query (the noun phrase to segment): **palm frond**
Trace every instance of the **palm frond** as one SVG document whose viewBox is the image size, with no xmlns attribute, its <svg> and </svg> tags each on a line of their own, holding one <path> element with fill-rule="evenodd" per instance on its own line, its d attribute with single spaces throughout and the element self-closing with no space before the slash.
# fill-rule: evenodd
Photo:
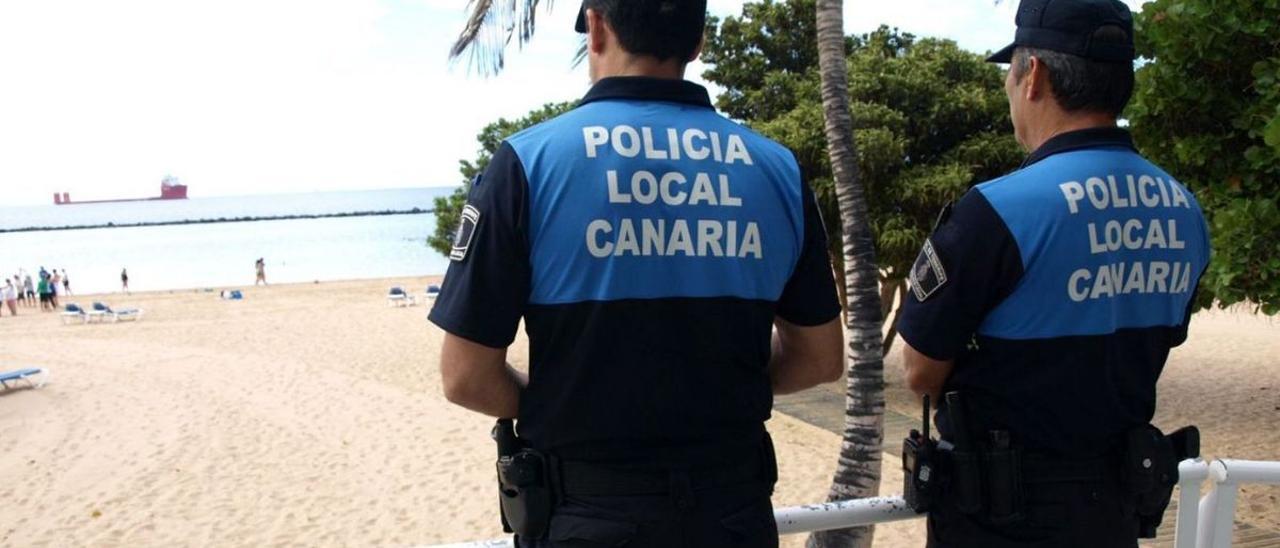
<svg viewBox="0 0 1280 548">
<path fill-rule="evenodd" d="M 541 3 L 549 12 L 554 0 L 469 0 L 468 7 L 470 14 L 465 25 L 451 49 L 449 57 L 453 62 L 467 54 L 469 68 L 487 76 L 496 74 L 503 69 L 506 50 L 515 38 L 519 48 L 528 42 L 535 32 L 537 9 Z"/>
</svg>

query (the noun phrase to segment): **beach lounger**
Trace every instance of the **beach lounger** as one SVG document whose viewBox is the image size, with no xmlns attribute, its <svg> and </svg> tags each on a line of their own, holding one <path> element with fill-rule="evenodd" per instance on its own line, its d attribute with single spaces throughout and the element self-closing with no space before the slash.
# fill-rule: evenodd
<svg viewBox="0 0 1280 548">
<path fill-rule="evenodd" d="M 224 290 L 220 293 L 220 297 L 224 300 L 243 300 L 243 293 L 239 290 Z"/>
<path fill-rule="evenodd" d="M 60 313 L 60 316 L 64 325 L 67 325 L 75 321 L 78 321 L 83 324 L 88 322 L 89 317 L 85 310 L 75 303 L 69 303 L 64 307 L 64 311 Z"/>
<path fill-rule="evenodd" d="M 11 383 L 24 382 L 33 388 L 39 388 L 46 384 L 48 379 L 48 371 L 42 368 L 28 368 L 0 373 L 0 385 L 5 389 L 12 389 Z M 32 377 L 39 377 L 37 382 L 32 382 Z"/>
<path fill-rule="evenodd" d="M 103 321 L 109 320 L 113 322 L 126 321 L 135 321 L 140 320 L 143 314 L 143 310 L 134 308 L 114 310 L 107 305 L 101 302 L 93 302 L 93 309 L 87 313 L 90 321 L 94 320 Z"/>
<path fill-rule="evenodd" d="M 417 303 L 413 296 L 406 293 L 403 288 L 398 286 L 390 288 L 387 297 L 389 306 L 412 306 Z"/>
<path fill-rule="evenodd" d="M 436 299 L 439 295 L 441 291 L 441 286 L 436 284 L 432 284 L 427 287 L 425 292 L 427 299 Z"/>
</svg>

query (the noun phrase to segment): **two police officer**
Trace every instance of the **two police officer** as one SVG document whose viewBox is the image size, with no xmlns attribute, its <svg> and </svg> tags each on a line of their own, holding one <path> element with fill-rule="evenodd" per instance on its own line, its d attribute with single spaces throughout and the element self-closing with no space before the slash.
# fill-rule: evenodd
<svg viewBox="0 0 1280 548">
<path fill-rule="evenodd" d="M 814 198 L 788 149 L 716 114 L 705 88 L 683 80 L 685 66 L 699 53 L 705 22 L 705 0 L 585 0 L 576 27 L 585 34 L 592 86 L 576 110 L 507 138 L 469 194 L 443 287 L 429 319 L 447 331 L 440 363 L 446 395 L 453 402 L 496 417 L 514 419 L 518 439 L 500 422 L 502 497 L 505 516 L 521 546 L 777 546 L 778 539 L 770 501 L 777 468 L 765 426 L 774 396 L 837 379 L 842 371 L 842 333 L 825 236 Z M 527 377 L 504 362 L 521 319 L 529 336 L 530 365 Z"/>
<path fill-rule="evenodd" d="M 1132 94 L 1134 54 L 1132 13 L 1120 0 L 1023 0 L 1018 8 L 1015 42 L 988 60 L 1010 64 L 1006 86 L 1017 141 L 1031 153 L 1018 171 L 974 187 L 944 214 L 913 267 L 910 293 L 900 322 L 908 387 L 941 402 L 935 422 L 955 457 L 943 470 L 951 475 L 929 516 L 929 546 L 1135 546 L 1139 534 L 1150 534 L 1166 504 L 1178 457 L 1191 453 L 1192 437 L 1164 438 L 1150 424 L 1155 408 L 1157 380 L 1171 348 L 1185 341 L 1195 289 L 1210 257 L 1206 224 L 1194 195 L 1172 176 L 1138 155 L 1129 134 L 1115 123 Z"/>
</svg>

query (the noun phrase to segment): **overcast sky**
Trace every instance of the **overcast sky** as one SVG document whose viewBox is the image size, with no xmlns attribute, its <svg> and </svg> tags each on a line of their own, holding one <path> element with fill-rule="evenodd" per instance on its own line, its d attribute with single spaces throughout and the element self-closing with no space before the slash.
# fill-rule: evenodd
<svg viewBox="0 0 1280 548">
<path fill-rule="evenodd" d="M 588 87 L 585 67 L 569 68 L 580 39 L 571 29 L 577 2 L 560 0 L 551 14 L 540 14 L 537 35 L 523 52 L 513 52 L 501 77 L 485 79 L 447 61 L 447 51 L 465 16 L 466 0 L 62 0 L 58 1 L 0 0 L 0 206 L 49 203 L 54 191 L 68 191 L 78 199 L 155 195 L 161 177 L 171 173 L 190 185 L 191 197 L 326 190 L 456 185 L 458 160 L 475 156 L 475 133 L 498 117 L 516 117 L 545 102 L 578 98 Z M 996 7 L 992 0 L 897 0 L 893 2 L 846 0 L 846 29 L 865 33 L 883 22 L 920 35 L 950 37 L 974 52 L 997 49 L 1013 38 L 1013 2 Z M 741 0 L 710 0 L 710 11 L 718 16 L 740 14 Z M 696 77 L 703 69 L 695 64 L 689 74 Z"/>
</svg>

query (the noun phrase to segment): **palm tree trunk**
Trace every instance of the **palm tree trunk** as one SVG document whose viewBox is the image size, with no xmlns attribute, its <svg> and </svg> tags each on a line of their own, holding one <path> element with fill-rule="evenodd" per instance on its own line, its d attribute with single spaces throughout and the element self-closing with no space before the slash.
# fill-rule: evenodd
<svg viewBox="0 0 1280 548">
<path fill-rule="evenodd" d="M 894 290 L 897 294 L 897 299 L 898 307 L 892 308 L 893 314 L 891 321 L 890 319 L 888 330 L 884 338 L 883 352 L 887 355 L 892 349 L 898 333 L 898 323 L 903 311 L 903 303 L 905 303 L 907 287 L 907 282 L 902 279 L 892 280 L 891 290 L 887 299 L 891 305 L 894 301 Z M 882 299 L 885 298 L 885 292 L 881 291 Z M 882 310 L 891 308 L 888 304 Z M 886 310 L 885 317 L 889 316 Z"/>
<path fill-rule="evenodd" d="M 842 225 L 847 308 L 846 335 L 848 343 L 847 366 L 846 413 L 843 441 L 836 472 L 827 499 L 831 501 L 873 496 L 878 493 L 882 450 L 884 401 L 882 316 L 879 289 L 879 274 L 874 257 L 874 240 L 869 221 L 865 192 L 858 178 L 852 122 L 849 109 L 842 0 L 817 0 L 816 10 L 819 60 L 826 135 Z M 874 532 L 873 526 L 815 533 L 808 539 L 808 547 L 870 547 Z"/>
</svg>

